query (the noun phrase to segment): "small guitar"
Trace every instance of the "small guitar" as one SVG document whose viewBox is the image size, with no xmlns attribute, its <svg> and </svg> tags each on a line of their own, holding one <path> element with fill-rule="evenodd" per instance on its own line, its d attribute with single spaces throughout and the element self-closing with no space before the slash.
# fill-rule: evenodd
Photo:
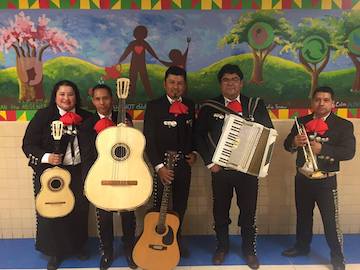
<svg viewBox="0 0 360 270">
<path fill-rule="evenodd" d="M 57 166 L 49 168 L 44 171 L 40 177 L 41 187 L 40 191 L 37 195 L 35 201 L 36 211 L 42 216 L 48 218 L 56 218 L 66 216 L 73 210 L 75 202 L 74 195 L 69 187 L 71 180 L 71 174 L 66 170 Z M 55 149 L 54 153 L 60 153 L 60 142 L 63 132 L 63 123 L 60 121 L 53 121 L 51 125 L 53 140 L 54 138 Z"/>
<path fill-rule="evenodd" d="M 175 268 L 180 259 L 180 254 L 177 239 L 177 233 L 180 222 L 176 213 L 168 212 L 168 203 L 171 192 L 171 185 L 164 185 L 164 187 L 161 204 L 160 212 L 149 212 L 144 219 L 144 230 L 136 244 L 133 251 L 133 258 L 136 264 L 143 269 L 152 270 L 169 270 Z M 173 170 L 175 162 L 177 158 L 177 153 L 173 151 L 167 151 L 166 156 L 166 164 L 167 168 Z"/>
<path fill-rule="evenodd" d="M 98 157 L 89 171 L 85 181 L 85 194 L 89 201 L 93 203 L 96 207 L 109 211 L 132 210 L 144 204 L 150 198 L 152 191 L 152 177 L 148 167 L 143 158 L 143 154 L 145 146 L 145 137 L 140 131 L 132 127 L 126 126 L 126 114 L 125 101 L 128 95 L 129 90 L 130 80 L 126 78 L 121 78 L 117 80 L 117 92 L 119 99 L 118 122 L 117 126 L 106 128 L 97 135 L 96 142 L 96 148 L 98 153 Z"/>
</svg>

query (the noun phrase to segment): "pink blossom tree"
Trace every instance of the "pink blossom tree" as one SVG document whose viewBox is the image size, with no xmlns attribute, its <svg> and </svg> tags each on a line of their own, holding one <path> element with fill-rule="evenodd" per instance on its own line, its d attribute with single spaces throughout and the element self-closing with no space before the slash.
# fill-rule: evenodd
<svg viewBox="0 0 360 270">
<path fill-rule="evenodd" d="M 9 21 L 9 27 L 0 28 L 0 51 L 8 52 L 12 47 L 16 54 L 16 68 L 19 81 L 19 101 L 35 101 L 44 99 L 43 83 L 43 63 L 42 59 L 44 51 L 49 48 L 55 53 L 64 52 L 69 52 L 73 54 L 79 46 L 76 40 L 67 36 L 67 34 L 59 29 L 48 27 L 49 20 L 45 15 L 39 16 L 37 25 L 32 21 L 29 16 L 25 16 L 24 12 L 20 12 L 14 19 Z"/>
</svg>

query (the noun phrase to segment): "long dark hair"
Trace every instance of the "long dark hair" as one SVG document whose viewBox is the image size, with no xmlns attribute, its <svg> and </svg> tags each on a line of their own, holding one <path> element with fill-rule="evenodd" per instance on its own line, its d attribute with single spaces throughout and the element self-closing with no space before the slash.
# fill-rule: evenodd
<svg viewBox="0 0 360 270">
<path fill-rule="evenodd" d="M 61 86 L 71 86 L 74 91 L 76 98 L 76 100 L 75 107 L 77 111 L 81 106 L 81 99 L 79 91 L 77 86 L 74 82 L 67 80 L 61 80 L 54 85 L 48 107 L 56 107 L 56 101 L 55 103 L 56 98 L 56 94 L 60 87 Z"/>
</svg>

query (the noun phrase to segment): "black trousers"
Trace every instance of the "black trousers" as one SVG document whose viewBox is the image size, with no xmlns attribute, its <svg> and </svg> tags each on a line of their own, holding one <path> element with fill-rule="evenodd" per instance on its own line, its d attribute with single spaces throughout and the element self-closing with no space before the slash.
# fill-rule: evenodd
<svg viewBox="0 0 360 270">
<path fill-rule="evenodd" d="M 313 233 L 313 211 L 316 203 L 319 209 L 323 223 L 326 240 L 331 252 L 330 254 L 332 263 L 341 263 L 344 259 L 342 248 L 343 237 L 339 227 L 338 214 L 338 206 L 336 180 L 336 176 L 329 177 L 321 180 L 312 180 L 297 172 L 295 179 L 295 194 L 297 218 L 296 235 L 296 247 L 305 251 L 309 251 Z"/>
<path fill-rule="evenodd" d="M 256 229 L 255 220 L 258 189 L 258 178 L 247 174 L 232 170 L 225 170 L 223 169 L 217 173 L 212 173 L 213 208 L 213 212 L 215 224 L 215 230 L 218 243 L 217 248 L 227 251 L 229 248 L 229 231 L 228 227 L 231 222 L 229 215 L 229 212 L 234 189 L 235 189 L 237 200 L 237 204 L 240 211 L 237 225 L 241 227 L 242 243 L 242 250 L 244 255 L 256 255 Z"/>
<path fill-rule="evenodd" d="M 171 210 L 176 212 L 179 216 L 180 222 L 180 226 L 178 234 L 179 236 L 181 233 L 181 227 L 187 207 L 191 178 L 191 168 L 184 158 L 182 158 L 177 162 L 177 166 L 174 169 L 174 174 L 175 176 L 171 186 L 172 194 L 172 208 Z M 154 181 L 153 197 L 154 201 L 154 207 L 156 211 L 159 211 L 160 209 L 162 197 L 164 187 L 159 177 L 157 176 Z"/>
<path fill-rule="evenodd" d="M 113 212 L 106 211 L 98 208 L 96 208 L 97 219 L 98 225 L 98 230 L 100 242 L 100 249 L 103 253 L 107 254 L 112 255 L 113 249 L 114 232 L 113 225 Z M 132 249 L 135 242 L 136 218 L 134 212 L 130 210 L 130 212 L 120 212 L 121 219 L 123 236 L 122 235 L 122 240 L 124 244 L 124 248 Z"/>
</svg>

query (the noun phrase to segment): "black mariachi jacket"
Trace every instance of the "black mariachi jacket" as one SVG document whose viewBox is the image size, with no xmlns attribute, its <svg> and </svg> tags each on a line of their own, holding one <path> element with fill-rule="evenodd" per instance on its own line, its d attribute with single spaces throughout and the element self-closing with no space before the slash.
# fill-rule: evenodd
<svg viewBox="0 0 360 270">
<path fill-rule="evenodd" d="M 167 150 L 180 151 L 184 154 L 188 154 L 194 150 L 193 139 L 193 126 L 195 119 L 195 107 L 193 102 L 189 99 L 182 97 L 182 103 L 188 107 L 188 114 L 183 114 L 176 116 L 173 114 L 169 113 L 170 103 L 168 100 L 166 95 L 151 101 L 147 103 L 144 119 L 144 130 L 143 130 L 146 140 L 146 153 L 152 165 L 155 166 L 163 162 L 165 153 Z"/>
<path fill-rule="evenodd" d="M 30 122 L 27 128 L 24 136 L 23 141 L 22 149 L 25 154 L 29 159 L 29 165 L 38 173 L 48 167 L 50 167 L 53 165 L 41 163 L 41 159 L 45 153 L 54 153 L 54 142 L 53 138 L 51 134 L 51 125 L 52 121 L 59 120 L 60 116 L 57 106 L 50 106 L 45 108 L 38 110 L 33 118 Z M 70 139 L 70 135 L 64 134 L 61 139 L 60 144 L 60 152 L 65 155 L 66 149 Z M 87 119 L 91 114 L 90 112 L 81 109 L 77 109 L 76 112 L 78 114 L 82 117 L 83 121 Z M 80 144 L 81 140 L 81 134 L 77 134 L 81 154 L 82 151 Z"/>
<path fill-rule="evenodd" d="M 353 124 L 349 121 L 339 117 L 333 113 L 330 113 L 325 122 L 328 124 L 328 130 L 320 137 L 327 138 L 328 141 L 322 143 L 322 148 L 320 153 L 317 157 L 317 161 L 320 171 L 331 172 L 339 171 L 339 162 L 345 160 L 349 160 L 353 158 L 355 154 L 355 141 Z M 295 123 L 290 133 L 284 141 L 284 146 L 287 151 L 292 152 L 297 152 L 296 167 L 302 167 L 305 161 L 302 146 L 297 149 L 293 149 L 292 144 L 294 138 L 298 133 Z M 308 115 L 298 119 L 299 124 L 305 124 L 313 119 L 313 114 Z"/>
<path fill-rule="evenodd" d="M 213 155 L 221 135 L 225 114 L 211 107 L 206 106 L 202 107 L 199 113 L 195 128 L 196 148 L 199 153 L 203 159 L 206 165 L 211 164 Z M 265 126 L 269 128 L 274 128 L 264 103 L 262 100 L 260 100 L 255 110 L 253 117 L 254 117 L 254 121 Z M 244 118 L 249 118 L 248 106 L 249 104 L 249 98 L 243 95 L 240 95 L 240 99 L 243 110 L 242 114 Z M 225 100 L 222 95 L 212 99 L 224 105 L 225 105 Z"/>
</svg>

